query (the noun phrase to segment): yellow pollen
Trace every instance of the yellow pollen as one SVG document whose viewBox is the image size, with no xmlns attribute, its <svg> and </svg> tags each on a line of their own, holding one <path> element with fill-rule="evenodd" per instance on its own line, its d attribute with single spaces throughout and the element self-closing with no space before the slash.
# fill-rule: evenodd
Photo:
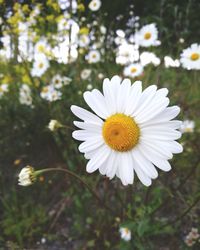
<svg viewBox="0 0 200 250">
<path fill-rule="evenodd" d="M 134 73 L 138 70 L 134 67 L 132 68 L 131 69 L 131 73 Z"/>
<path fill-rule="evenodd" d="M 131 150 L 134 146 L 138 143 L 140 134 L 140 130 L 138 126 L 135 122 L 134 119 L 129 116 L 125 115 L 126 114 L 116 113 L 118 114 L 113 115 L 106 119 L 104 123 L 102 131 L 103 137 L 107 145 L 111 147 L 113 149 L 117 151 L 123 152 Z"/>
<path fill-rule="evenodd" d="M 38 67 L 41 68 L 43 68 L 44 64 L 43 63 L 39 63 Z"/>
<path fill-rule="evenodd" d="M 146 34 L 145 32 L 144 38 L 147 40 L 151 38 L 151 34 L 152 33 L 148 32 Z"/>
<path fill-rule="evenodd" d="M 200 55 L 197 53 L 193 53 L 190 57 L 191 60 L 195 61 L 199 59 Z"/>
</svg>

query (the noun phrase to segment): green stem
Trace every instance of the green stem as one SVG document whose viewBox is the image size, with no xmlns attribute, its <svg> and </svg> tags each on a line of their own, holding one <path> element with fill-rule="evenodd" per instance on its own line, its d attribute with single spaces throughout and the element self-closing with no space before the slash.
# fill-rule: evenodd
<svg viewBox="0 0 200 250">
<path fill-rule="evenodd" d="M 59 171 L 64 172 L 69 175 L 75 178 L 76 179 L 91 192 L 92 195 L 97 199 L 99 203 L 113 214 L 114 212 L 110 207 L 106 205 L 103 201 L 91 187 L 79 176 L 73 172 L 67 169 L 59 168 L 46 168 L 48 169 L 44 169 L 36 171 L 35 172 L 36 176 L 41 174 L 45 172 L 55 171 Z"/>
</svg>

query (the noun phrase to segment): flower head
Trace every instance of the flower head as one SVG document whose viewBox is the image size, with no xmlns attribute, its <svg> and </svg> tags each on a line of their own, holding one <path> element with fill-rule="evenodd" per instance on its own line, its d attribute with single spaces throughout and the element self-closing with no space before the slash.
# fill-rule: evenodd
<svg viewBox="0 0 200 250">
<path fill-rule="evenodd" d="M 157 46 L 159 43 L 157 39 L 158 39 L 158 31 L 156 25 L 154 23 L 143 26 L 135 35 L 135 42 L 140 46 L 144 47 Z"/>
<path fill-rule="evenodd" d="M 165 171 L 169 171 L 171 167 L 168 160 L 172 158 L 173 154 L 182 152 L 182 146 L 175 141 L 181 136 L 181 132 L 176 130 L 180 127 L 181 121 L 171 121 L 181 111 L 177 106 L 167 107 L 169 103 L 169 99 L 167 98 L 168 90 L 165 88 L 158 90 L 155 85 L 150 86 L 143 91 L 141 82 L 137 81 L 132 85 L 130 79 L 125 79 L 121 82 L 120 77 L 114 76 L 111 80 L 105 79 L 103 83 L 103 94 L 98 90 L 86 91 L 83 96 L 86 102 L 95 113 L 94 114 L 80 107 L 73 105 L 71 108 L 72 112 L 83 121 L 75 121 L 74 123 L 80 130 L 74 131 L 72 135 L 76 140 L 83 141 L 79 147 L 80 152 L 84 153 L 86 159 L 90 159 L 86 168 L 87 172 L 91 173 L 99 169 L 100 173 L 112 179 L 115 175 L 120 178 L 124 185 L 132 184 L 134 180 L 134 172 L 143 184 L 148 186 L 152 183 L 151 179 L 157 178 L 158 174 L 155 166 Z"/>
<path fill-rule="evenodd" d="M 195 124 L 195 122 L 190 120 L 184 120 L 181 125 L 180 130 L 182 133 L 190 133 L 194 132 Z"/>
<path fill-rule="evenodd" d="M 28 165 L 29 166 L 27 166 L 21 170 L 21 171 L 18 176 L 19 177 L 18 182 L 19 180 L 18 184 L 22 186 L 28 186 L 34 183 L 36 179 L 36 177 L 35 173 L 34 168 Z"/>
<path fill-rule="evenodd" d="M 99 0 L 92 0 L 89 4 L 89 6 L 88 6 L 90 10 L 94 11 L 98 11 L 100 9 L 101 5 L 101 1 Z"/>
<path fill-rule="evenodd" d="M 133 78 L 139 76 L 143 73 L 143 66 L 139 63 L 133 63 L 129 65 L 124 68 L 124 75 L 128 77 L 132 77 Z"/>
<path fill-rule="evenodd" d="M 190 47 L 182 51 L 180 61 L 181 63 L 183 68 L 190 70 L 194 69 L 195 70 L 200 70 L 200 45 L 198 44 L 192 44 Z"/>
<path fill-rule="evenodd" d="M 49 124 L 48 125 L 49 130 L 53 131 L 57 130 L 57 129 L 62 127 L 62 124 L 56 120 L 50 120 Z"/>
<path fill-rule="evenodd" d="M 121 227 L 119 231 L 120 233 L 121 239 L 125 240 L 126 241 L 130 241 L 131 239 L 131 231 L 129 229 L 125 227 Z"/>
</svg>

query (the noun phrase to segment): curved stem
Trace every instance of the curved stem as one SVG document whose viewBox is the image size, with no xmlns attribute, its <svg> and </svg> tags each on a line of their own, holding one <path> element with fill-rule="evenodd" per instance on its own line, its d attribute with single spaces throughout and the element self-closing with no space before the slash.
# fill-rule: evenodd
<svg viewBox="0 0 200 250">
<path fill-rule="evenodd" d="M 64 172 L 69 175 L 75 178 L 76 179 L 91 192 L 92 195 L 97 199 L 99 203 L 113 214 L 114 212 L 110 207 L 106 205 L 103 201 L 91 187 L 79 176 L 73 172 L 67 169 L 61 168 L 49 168 L 45 169 L 36 171 L 37 173 L 38 174 L 46 172 L 55 171 L 59 171 Z"/>
</svg>

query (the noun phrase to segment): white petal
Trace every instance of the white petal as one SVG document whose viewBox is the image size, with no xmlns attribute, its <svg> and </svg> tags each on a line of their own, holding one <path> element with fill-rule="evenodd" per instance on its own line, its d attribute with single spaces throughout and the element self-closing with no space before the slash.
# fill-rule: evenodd
<svg viewBox="0 0 200 250">
<path fill-rule="evenodd" d="M 131 115 L 134 111 L 137 106 L 139 100 L 141 96 L 142 90 L 142 85 L 141 81 L 137 81 L 132 85 L 130 95 L 127 101 L 126 105 L 125 114 L 127 115 Z"/>
<path fill-rule="evenodd" d="M 124 79 L 120 86 L 118 93 L 117 100 L 117 112 L 120 113 L 124 113 L 126 105 L 126 103 L 129 98 L 130 91 L 131 87 L 131 81 L 128 79 Z"/>
<path fill-rule="evenodd" d="M 141 144 L 142 144 L 148 147 L 149 147 L 153 150 L 157 152 L 161 157 L 161 158 L 168 159 L 172 159 L 173 156 L 170 150 L 170 148 L 163 148 L 162 144 L 156 141 L 152 140 L 143 139 L 141 140 Z"/>
<path fill-rule="evenodd" d="M 181 136 L 181 132 L 177 131 L 173 129 L 167 128 L 163 128 L 158 126 L 158 127 L 153 128 L 149 127 L 143 128 L 139 131 L 141 131 L 141 137 L 139 138 L 146 140 L 146 139 L 158 140 L 176 140 L 180 138 Z"/>
<path fill-rule="evenodd" d="M 136 148 L 132 150 L 132 155 L 134 159 L 137 164 L 147 176 L 153 179 L 157 178 L 158 177 L 158 173 L 156 169 L 155 168 L 152 163 L 145 158 L 143 156 L 140 152 L 137 147 Z"/>
<path fill-rule="evenodd" d="M 152 182 L 151 180 L 142 170 L 137 164 L 134 160 L 134 169 L 136 173 L 136 174 L 139 179 L 143 184 L 143 185 L 148 186 L 150 186 Z"/>
<path fill-rule="evenodd" d="M 105 145 L 101 148 L 100 148 L 90 160 L 87 164 L 86 169 L 87 172 L 91 173 L 97 170 L 107 159 L 111 151 L 111 149 L 106 145 Z"/>
<path fill-rule="evenodd" d="M 118 164 L 119 174 L 120 178 L 123 184 L 124 185 L 133 184 L 133 160 L 132 160 L 130 152 L 125 152 L 127 153 L 121 153 L 120 156 L 121 159 L 119 165 Z"/>
<path fill-rule="evenodd" d="M 94 132 L 93 131 L 98 133 L 101 134 L 102 128 L 102 124 L 93 123 L 85 122 L 73 121 L 75 122 L 73 122 L 75 126 L 81 129 L 87 130 L 90 131 Z"/>
<path fill-rule="evenodd" d="M 171 167 L 168 161 L 164 159 L 162 159 L 157 155 L 155 153 L 152 149 L 147 147 L 141 146 L 139 146 L 138 149 L 143 155 L 145 157 L 150 161 L 157 167 L 162 170 L 166 172 L 171 170 Z"/>
<path fill-rule="evenodd" d="M 114 166 L 113 166 L 115 158 L 115 155 L 113 150 L 111 150 L 110 155 L 109 155 L 107 160 L 99 169 L 99 170 L 102 175 L 106 175 L 105 174 L 109 177 L 107 173 L 110 171 L 110 172 L 112 171 Z"/>
<path fill-rule="evenodd" d="M 99 133 L 91 132 L 84 130 L 77 130 L 73 132 L 72 135 L 73 138 L 80 141 L 85 141 L 90 138 L 95 138 L 95 137 L 99 138 Z"/>
<path fill-rule="evenodd" d="M 156 91 L 157 87 L 155 85 L 151 85 L 142 92 L 141 96 L 136 109 L 131 115 L 134 116 L 134 117 L 143 112 L 143 111 L 149 104 L 156 93 Z"/>
<path fill-rule="evenodd" d="M 177 106 L 171 106 L 173 107 L 168 107 L 165 109 L 155 117 L 148 121 L 148 124 L 153 123 L 153 124 L 159 122 L 159 123 L 169 121 L 176 117 L 179 113 L 180 112 L 180 108 Z"/>
<path fill-rule="evenodd" d="M 146 127 L 154 129 L 162 128 L 164 128 L 179 129 L 181 127 L 182 121 L 177 120 L 174 120 L 170 121 L 162 122 L 160 123 L 158 122 L 154 124 L 152 123 L 149 124 L 148 122 L 146 123 L 141 124 L 140 127 L 141 128 L 148 128 Z"/>
<path fill-rule="evenodd" d="M 74 114 L 75 115 L 80 118 L 80 119 L 85 121 L 94 123 L 103 124 L 103 122 L 99 117 L 88 111 L 80 107 L 73 105 L 71 106 L 71 110 Z"/>
<path fill-rule="evenodd" d="M 100 137 L 93 137 L 80 144 L 79 149 L 80 152 L 85 153 L 90 151 L 94 151 L 93 150 L 98 148 L 99 147 L 103 144 L 104 144 L 104 140 L 103 140 L 102 136 L 98 136 Z"/>
<path fill-rule="evenodd" d="M 92 92 L 88 91 L 85 92 L 83 96 L 86 102 L 91 109 L 99 116 L 104 119 L 106 119 L 109 115 L 105 102 L 105 98 L 104 97 L 99 90 L 94 89 Z"/>
</svg>

